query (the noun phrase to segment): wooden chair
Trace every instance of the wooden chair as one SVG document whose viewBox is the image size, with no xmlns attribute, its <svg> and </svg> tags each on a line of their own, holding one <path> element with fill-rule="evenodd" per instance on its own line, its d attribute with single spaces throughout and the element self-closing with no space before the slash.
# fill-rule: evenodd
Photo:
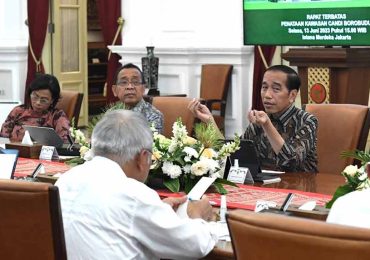
<svg viewBox="0 0 370 260">
<path fill-rule="evenodd" d="M 268 213 L 258 213 L 236 210 L 226 214 L 227 221 L 231 237 L 234 253 L 236 259 L 251 260 L 256 259 L 260 260 L 281 259 L 287 260 L 292 259 L 309 260 L 334 259 L 338 260 L 355 259 L 369 259 L 370 253 L 370 230 L 333 224 L 315 220 L 309 220 L 301 218 L 291 217 Z"/>
<path fill-rule="evenodd" d="M 26 259 L 67 259 L 65 242 L 58 187 L 43 183 L 35 183 L 12 180 L 0 180 L 0 258 L 9 260 Z"/>
<path fill-rule="evenodd" d="M 229 86 L 231 85 L 231 80 L 233 65 L 227 64 L 203 64 L 201 72 L 200 97 L 201 99 L 205 100 L 205 103 L 212 113 L 217 112 L 214 116 L 216 122 L 220 130 L 223 131 L 224 129 L 224 125 L 226 105 L 227 98 Z"/>
<path fill-rule="evenodd" d="M 349 104 L 308 104 L 303 107 L 306 111 L 316 116 L 318 120 L 317 147 L 318 159 L 318 166 L 319 172 L 323 172 L 337 174 L 341 173 L 344 168 L 348 165 L 354 163 L 353 158 L 341 158 L 340 153 L 344 151 L 351 151 L 357 149 L 364 150 L 366 145 L 370 124 L 370 116 L 369 107 L 361 105 Z"/>
<path fill-rule="evenodd" d="M 191 135 L 194 123 L 194 117 L 190 110 L 187 108 L 189 103 L 192 99 L 185 97 L 175 97 L 155 96 L 152 103 L 155 107 L 163 113 L 164 117 L 164 124 L 163 135 L 167 137 L 172 137 L 172 129 L 173 123 L 177 120 L 180 116 L 184 125 L 185 125 L 189 135 Z"/>
<path fill-rule="evenodd" d="M 58 103 L 57 102 L 56 108 L 63 110 L 66 114 L 72 125 L 72 122 L 76 128 L 77 127 L 83 98 L 83 93 L 80 93 L 76 91 L 68 90 L 65 90 L 61 91 L 61 97 Z M 72 119 L 74 119 L 73 123 Z"/>
</svg>

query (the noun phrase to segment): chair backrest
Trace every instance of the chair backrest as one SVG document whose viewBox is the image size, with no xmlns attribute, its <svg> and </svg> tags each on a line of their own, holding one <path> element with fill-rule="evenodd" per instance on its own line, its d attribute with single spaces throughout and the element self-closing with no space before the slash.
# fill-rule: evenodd
<svg viewBox="0 0 370 260">
<path fill-rule="evenodd" d="M 201 73 L 200 94 L 200 98 L 204 100 L 208 108 L 212 111 L 219 111 L 219 116 L 215 117 L 216 122 L 220 128 L 223 128 L 223 123 L 225 115 L 227 97 L 228 93 L 229 86 L 231 85 L 231 80 L 233 65 L 227 64 L 203 64 L 202 67 Z"/>
<path fill-rule="evenodd" d="M 226 102 L 228 91 L 230 84 L 233 65 L 227 64 L 202 64 L 201 74 L 200 93 L 200 98 L 207 100 L 217 99 L 222 100 Z M 213 104 L 213 109 L 220 110 L 220 104 Z"/>
<path fill-rule="evenodd" d="M 227 214 L 227 221 L 231 237 L 234 253 L 237 259 L 249 260 L 250 259 L 262 260 L 269 259 L 298 259 L 302 260 L 323 259 L 334 259 L 338 260 L 353 259 L 368 259 L 370 254 L 370 230 L 326 223 L 318 220 L 311 220 L 268 213 L 258 213 L 236 210 Z"/>
<path fill-rule="evenodd" d="M 80 93 L 76 91 L 68 90 L 64 90 L 62 91 L 61 92 L 61 97 L 59 101 L 56 106 L 56 108 L 63 110 L 66 114 L 71 123 L 74 123 L 75 127 L 77 127 L 83 98 L 83 93 Z M 74 122 L 72 122 L 73 117 L 74 118 Z"/>
<path fill-rule="evenodd" d="M 46 183 L 35 183 L 12 180 L 0 180 L 0 258 L 13 260 L 20 259 L 67 259 L 63 225 L 59 197 L 59 192 L 57 187 Z"/>
<path fill-rule="evenodd" d="M 187 108 L 189 103 L 192 99 L 185 97 L 175 97 L 155 96 L 152 103 L 154 107 L 155 107 L 163 113 L 164 117 L 164 124 L 163 135 L 167 137 L 172 137 L 172 129 L 173 123 L 177 120 L 180 116 L 184 125 L 185 125 L 189 135 L 191 135 L 194 123 L 194 117 L 190 110 Z"/>
<path fill-rule="evenodd" d="M 306 111 L 314 115 L 318 120 L 317 146 L 318 162 L 318 166 L 319 172 L 338 174 L 348 165 L 354 162 L 352 158 L 342 158 L 340 155 L 341 152 L 355 149 L 364 150 L 366 145 L 367 138 L 369 133 L 370 119 L 369 107 L 361 105 L 349 104 L 307 104 L 303 107 Z"/>
</svg>

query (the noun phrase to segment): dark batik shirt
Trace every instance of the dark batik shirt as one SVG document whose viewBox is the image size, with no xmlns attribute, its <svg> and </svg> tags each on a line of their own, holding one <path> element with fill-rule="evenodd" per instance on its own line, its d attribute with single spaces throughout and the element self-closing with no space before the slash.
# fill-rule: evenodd
<svg viewBox="0 0 370 260">
<path fill-rule="evenodd" d="M 156 130 L 160 133 L 164 132 L 163 131 L 163 114 L 151 104 L 147 102 L 142 99 L 137 105 L 130 110 L 143 114 L 151 126 L 153 125 Z"/>
<path fill-rule="evenodd" d="M 243 136 L 244 139 L 249 139 L 254 141 L 261 159 L 262 167 L 271 169 L 280 170 L 288 172 L 317 172 L 317 152 L 316 148 L 317 138 L 317 131 L 318 121 L 314 116 L 292 105 L 287 110 L 280 114 L 270 114 L 269 116 L 273 125 L 281 135 L 285 142 L 282 148 L 278 154 L 275 154 L 262 127 L 252 124 L 248 126 Z"/>
</svg>

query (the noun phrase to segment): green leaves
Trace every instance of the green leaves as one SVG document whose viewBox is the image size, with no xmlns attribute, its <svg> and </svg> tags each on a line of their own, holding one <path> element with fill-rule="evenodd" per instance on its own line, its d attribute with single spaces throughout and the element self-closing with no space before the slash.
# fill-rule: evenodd
<svg viewBox="0 0 370 260">
<path fill-rule="evenodd" d="M 166 187 L 167 188 L 172 192 L 179 192 L 180 188 L 180 183 L 179 178 L 175 178 L 177 179 L 167 179 L 163 180 L 163 183 Z"/>
<path fill-rule="evenodd" d="M 219 131 L 213 123 L 199 123 L 194 126 L 195 138 L 203 144 L 205 148 L 212 148 L 217 150 L 222 146 L 223 142 L 222 140 L 223 138 Z"/>
<path fill-rule="evenodd" d="M 185 193 L 188 194 L 194 186 L 195 186 L 199 179 L 197 178 L 190 178 L 188 175 L 187 178 L 184 179 L 185 186 L 184 189 Z"/>
<path fill-rule="evenodd" d="M 78 165 L 82 164 L 86 161 L 84 159 L 80 157 L 75 157 L 77 158 L 73 158 L 69 160 L 65 161 L 65 164 L 72 166 L 72 167 Z"/>
<path fill-rule="evenodd" d="M 89 121 L 87 128 L 87 130 L 90 137 L 91 135 L 93 130 L 96 125 L 104 115 L 107 112 L 119 109 L 126 109 L 125 104 L 119 101 L 118 102 L 107 105 L 102 113 L 96 116 L 95 116 L 90 120 Z"/>
<path fill-rule="evenodd" d="M 334 202 L 340 197 L 346 194 L 356 190 L 360 190 L 365 189 L 369 187 L 369 181 L 365 171 L 363 173 L 363 168 L 357 169 L 357 166 L 350 166 L 345 167 L 347 168 L 341 173 L 346 179 L 346 184 L 342 186 L 338 187 L 334 194 L 332 199 L 326 204 L 326 208 L 331 208 Z M 348 157 L 356 159 L 362 162 L 362 165 L 364 165 L 368 162 L 370 162 L 370 151 L 366 152 L 358 150 L 353 151 L 345 151 L 341 153 L 341 157 Z M 355 172 L 352 172 L 354 167 Z"/>
<path fill-rule="evenodd" d="M 179 192 L 182 185 L 185 193 L 188 194 L 192 188 L 196 185 L 200 178 L 192 178 L 189 176 L 184 177 L 180 182 L 180 178 L 177 178 L 173 179 L 169 178 L 163 179 L 163 185 L 172 192 Z M 213 185 L 218 193 L 223 194 L 227 194 L 227 190 L 222 186 L 227 185 L 228 185 L 236 187 L 238 186 L 234 183 L 226 180 L 225 179 L 217 178 L 213 184 Z"/>
<path fill-rule="evenodd" d="M 353 189 L 350 184 L 346 183 L 348 184 L 346 184 L 342 186 L 338 187 L 334 194 L 332 198 L 329 202 L 326 203 L 326 208 L 328 208 L 330 209 L 335 201 L 335 200 L 344 195 L 353 191 Z"/>
<path fill-rule="evenodd" d="M 356 159 L 362 162 L 362 164 L 364 164 L 368 162 L 370 162 L 370 150 L 367 152 L 362 151 L 358 150 L 354 150 L 356 151 L 345 151 L 341 153 L 341 156 L 344 157 L 348 157 Z"/>
</svg>

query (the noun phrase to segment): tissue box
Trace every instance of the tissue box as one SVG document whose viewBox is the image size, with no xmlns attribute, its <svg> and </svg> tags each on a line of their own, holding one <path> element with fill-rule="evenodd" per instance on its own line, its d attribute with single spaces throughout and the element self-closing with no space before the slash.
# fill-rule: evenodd
<svg viewBox="0 0 370 260">
<path fill-rule="evenodd" d="M 17 149 L 19 152 L 19 157 L 27 158 L 38 159 L 39 157 L 42 146 L 43 145 L 37 144 L 30 145 L 19 143 L 7 143 L 9 144 L 5 144 L 6 149 Z"/>
</svg>

